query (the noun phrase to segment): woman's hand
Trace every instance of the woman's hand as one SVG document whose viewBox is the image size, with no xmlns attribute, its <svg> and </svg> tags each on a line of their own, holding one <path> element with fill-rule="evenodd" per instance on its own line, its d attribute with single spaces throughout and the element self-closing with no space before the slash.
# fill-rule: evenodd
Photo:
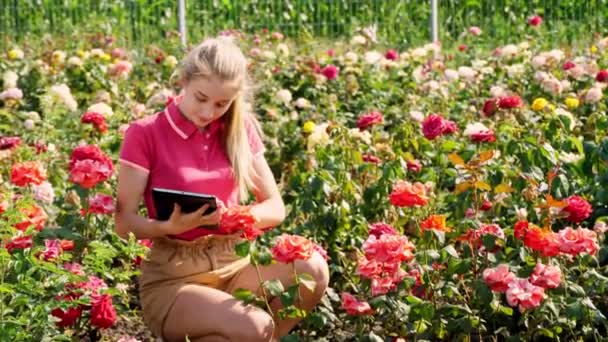
<svg viewBox="0 0 608 342">
<path fill-rule="evenodd" d="M 218 200 L 217 203 L 217 209 L 213 212 L 205 216 L 204 213 L 209 207 L 207 203 L 194 212 L 190 213 L 182 213 L 181 208 L 176 202 L 174 205 L 174 209 L 168 221 L 163 222 L 164 230 L 167 235 L 177 235 L 197 227 L 204 226 L 216 226 L 219 224 L 221 216 L 225 209 L 223 202 Z"/>
</svg>

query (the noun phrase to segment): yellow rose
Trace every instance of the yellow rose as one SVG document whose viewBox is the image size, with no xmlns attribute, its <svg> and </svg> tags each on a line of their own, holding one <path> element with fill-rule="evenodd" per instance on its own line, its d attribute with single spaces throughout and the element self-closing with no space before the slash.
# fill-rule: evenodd
<svg viewBox="0 0 608 342">
<path fill-rule="evenodd" d="M 575 109 L 579 106 L 580 102 L 577 98 L 568 97 L 565 101 L 566 106 L 570 109 Z"/>
<path fill-rule="evenodd" d="M 24 56 L 24 52 L 18 49 L 13 49 L 8 52 L 8 58 L 12 60 L 22 59 Z"/>
<path fill-rule="evenodd" d="M 598 48 L 594 45 L 592 45 L 590 49 L 590 50 L 592 53 L 596 53 L 598 50 Z"/>
<path fill-rule="evenodd" d="M 112 57 L 110 57 L 112 56 L 106 53 L 104 53 L 101 57 L 103 61 L 110 61 Z"/>
<path fill-rule="evenodd" d="M 536 111 L 540 111 L 542 110 L 548 105 L 548 101 L 546 99 L 542 98 L 538 98 L 533 101 L 531 108 Z"/>
<path fill-rule="evenodd" d="M 304 123 L 303 128 L 303 132 L 308 134 L 312 132 L 316 126 L 314 122 L 310 121 L 308 121 Z"/>
</svg>

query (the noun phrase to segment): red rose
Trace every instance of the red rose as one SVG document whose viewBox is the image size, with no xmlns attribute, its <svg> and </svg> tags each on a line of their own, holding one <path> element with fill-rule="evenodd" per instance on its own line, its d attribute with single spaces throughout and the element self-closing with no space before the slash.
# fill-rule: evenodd
<svg viewBox="0 0 608 342">
<path fill-rule="evenodd" d="M 407 160 L 406 162 L 407 168 L 408 170 L 416 173 L 421 171 L 422 167 L 422 165 L 420 161 L 415 159 L 413 160 Z"/>
<path fill-rule="evenodd" d="M 21 250 L 32 247 L 32 236 L 24 236 L 22 237 L 18 237 L 13 239 L 9 242 L 7 243 L 5 247 L 10 255 L 14 250 Z"/>
<path fill-rule="evenodd" d="M 24 187 L 31 184 L 39 185 L 46 180 L 46 172 L 38 162 L 28 161 L 29 162 L 18 163 L 14 164 L 11 169 L 11 182 L 16 185 L 20 187 Z"/>
<path fill-rule="evenodd" d="M 608 82 L 608 70 L 601 70 L 597 73 L 596 77 L 596 81 L 605 83 Z"/>
<path fill-rule="evenodd" d="M 591 204 L 581 197 L 575 195 L 571 196 L 567 199 L 568 205 L 561 210 L 569 214 L 566 220 L 575 223 L 579 223 L 584 220 L 588 218 L 591 214 L 593 210 Z"/>
<path fill-rule="evenodd" d="M 458 46 L 458 50 L 461 52 L 463 52 L 467 49 L 467 45 L 463 44 L 462 44 Z"/>
<path fill-rule="evenodd" d="M 485 131 L 481 131 L 477 133 L 471 134 L 470 139 L 474 142 L 494 142 L 496 139 L 495 135 L 493 130 L 489 130 Z"/>
<path fill-rule="evenodd" d="M 284 234 L 278 237 L 271 251 L 275 260 L 284 263 L 290 263 L 296 260 L 308 260 L 312 255 L 314 251 L 314 246 L 312 242 L 301 236 Z"/>
<path fill-rule="evenodd" d="M 531 17 L 528 20 L 528 24 L 531 26 L 536 27 L 540 26 L 543 20 L 541 16 L 536 15 Z"/>
<path fill-rule="evenodd" d="M 565 71 L 569 70 L 577 66 L 576 65 L 574 62 L 570 61 L 567 61 L 563 64 L 562 69 Z"/>
<path fill-rule="evenodd" d="M 238 232 L 241 232 L 243 236 L 249 240 L 253 240 L 262 232 L 254 228 L 256 221 L 255 217 L 250 212 L 250 207 L 246 206 L 236 206 L 228 209 L 221 215 L 219 226 L 219 230 L 223 233 L 228 234 L 234 234 Z"/>
<path fill-rule="evenodd" d="M 388 49 L 385 55 L 385 57 L 386 59 L 394 61 L 398 59 L 399 57 L 399 55 L 398 51 L 393 49 Z"/>
<path fill-rule="evenodd" d="M 1 137 L 0 140 L 0 150 L 3 150 L 12 149 L 20 145 L 22 141 L 20 137 L 15 136 L 13 137 Z"/>
<path fill-rule="evenodd" d="M 70 178 L 71 181 L 85 188 L 92 188 L 97 184 L 106 180 L 111 176 L 114 170 L 112 160 L 107 156 L 95 145 L 79 146 L 72 153 L 69 164 Z"/>
<path fill-rule="evenodd" d="M 75 245 L 74 241 L 68 240 L 61 240 L 60 243 L 62 252 L 63 251 L 71 251 L 74 249 Z"/>
<path fill-rule="evenodd" d="M 86 112 L 81 118 L 81 122 L 84 123 L 89 123 L 94 125 L 97 130 L 101 133 L 103 133 L 107 132 L 107 126 L 104 115 L 96 112 Z"/>
<path fill-rule="evenodd" d="M 497 110 L 498 109 L 496 100 L 492 99 L 488 99 L 490 100 L 486 100 L 483 106 L 482 113 L 483 111 L 484 116 L 489 117 L 493 115 Z"/>
<path fill-rule="evenodd" d="M 506 97 L 501 97 L 498 101 L 498 106 L 503 109 L 512 109 L 521 107 L 523 103 L 520 97 L 518 96 L 504 96 Z"/>
<path fill-rule="evenodd" d="M 367 162 L 375 164 L 379 164 L 383 161 L 377 157 L 371 154 L 366 154 L 362 155 L 362 160 L 365 162 Z"/>
<path fill-rule="evenodd" d="M 116 312 L 112 304 L 112 299 L 109 295 L 106 294 L 102 295 L 93 295 L 92 298 L 93 301 L 90 313 L 91 317 L 91 325 L 101 329 L 105 329 L 111 327 L 115 323 L 116 319 Z"/>
<path fill-rule="evenodd" d="M 431 114 L 426 117 L 422 123 L 422 132 L 425 137 L 430 140 L 434 140 L 434 139 L 442 134 L 444 130 L 444 120 L 442 116 L 435 114 Z"/>
<path fill-rule="evenodd" d="M 383 117 L 382 113 L 374 111 L 365 114 L 360 117 L 357 122 L 357 127 L 361 130 L 363 130 L 376 124 L 379 124 L 383 122 Z"/>
<path fill-rule="evenodd" d="M 492 202 L 488 200 L 484 200 L 480 208 L 481 211 L 487 211 L 491 209 L 493 204 L 492 203 Z"/>
<path fill-rule="evenodd" d="M 514 237 L 518 239 L 522 239 L 524 236 L 529 227 L 529 222 L 527 221 L 519 221 L 515 224 L 514 229 Z"/>
<path fill-rule="evenodd" d="M 328 80 L 332 80 L 337 78 L 339 72 L 337 67 L 333 65 L 326 65 L 321 71 L 321 72 Z"/>
<path fill-rule="evenodd" d="M 55 323 L 59 327 L 64 327 L 62 328 L 73 326 L 82 315 L 82 309 L 78 306 L 74 307 L 69 307 L 66 312 L 60 308 L 56 308 L 51 311 L 51 315 L 60 319 L 60 321 Z"/>
</svg>

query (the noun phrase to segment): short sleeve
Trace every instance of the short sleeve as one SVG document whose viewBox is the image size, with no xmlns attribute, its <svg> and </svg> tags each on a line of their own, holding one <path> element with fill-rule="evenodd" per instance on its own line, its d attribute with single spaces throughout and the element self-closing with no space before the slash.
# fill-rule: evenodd
<svg viewBox="0 0 608 342">
<path fill-rule="evenodd" d="M 256 157 L 263 154 L 265 151 L 265 147 L 264 145 L 256 124 L 253 119 L 246 120 L 246 127 L 248 139 L 253 156 Z"/>
<path fill-rule="evenodd" d="M 125 133 L 120 152 L 119 161 L 122 163 L 149 173 L 151 166 L 151 153 L 150 142 L 146 135 L 146 127 L 138 122 L 133 122 L 128 128 Z"/>
</svg>

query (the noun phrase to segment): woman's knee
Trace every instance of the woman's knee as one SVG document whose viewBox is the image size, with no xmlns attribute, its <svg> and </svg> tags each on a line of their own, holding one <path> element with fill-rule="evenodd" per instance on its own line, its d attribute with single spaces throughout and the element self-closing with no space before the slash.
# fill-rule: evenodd
<svg viewBox="0 0 608 342">
<path fill-rule="evenodd" d="M 328 265 L 324 258 L 317 252 L 315 252 L 312 257 L 307 260 L 303 260 L 299 261 L 296 265 L 297 270 L 299 274 L 309 274 L 315 281 L 315 294 L 322 296 L 328 286 L 329 282 L 329 270 Z"/>
<path fill-rule="evenodd" d="M 241 321 L 239 325 L 230 324 L 230 330 L 227 335 L 229 335 L 231 341 L 242 341 L 263 342 L 267 342 L 272 339 L 275 327 L 274 322 L 271 316 L 263 310 L 251 307 L 248 307 L 244 317 Z"/>
</svg>

